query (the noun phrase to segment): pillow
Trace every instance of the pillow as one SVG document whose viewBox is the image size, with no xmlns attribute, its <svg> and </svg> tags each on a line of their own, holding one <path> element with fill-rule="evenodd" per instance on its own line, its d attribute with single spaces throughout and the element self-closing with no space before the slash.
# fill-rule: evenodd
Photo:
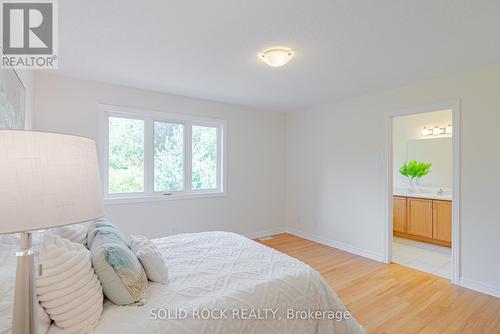
<svg viewBox="0 0 500 334">
<path fill-rule="evenodd" d="M 97 222 L 94 229 L 89 232 L 88 245 L 90 249 L 92 262 L 95 271 L 102 285 L 104 294 L 112 302 L 119 305 L 126 305 L 145 301 L 148 293 L 148 286 L 147 277 L 141 264 L 137 258 L 124 242 L 124 237 L 116 227 L 108 222 Z"/>
<path fill-rule="evenodd" d="M 73 242 L 82 244 L 82 245 L 86 246 L 87 242 L 87 231 L 88 229 L 87 224 L 74 224 L 76 225 L 71 225 L 54 228 L 48 230 L 47 233 L 55 234 L 61 237 L 69 240 Z"/>
<path fill-rule="evenodd" d="M 141 263 L 144 269 L 149 280 L 155 282 L 164 283 L 168 283 L 168 270 L 166 265 L 157 246 L 152 242 L 148 238 L 140 236 L 131 236 L 130 241 L 131 249 L 137 257 Z"/>
<path fill-rule="evenodd" d="M 113 234 L 123 243 L 130 249 L 130 241 L 121 231 L 117 226 L 105 219 L 100 219 L 95 222 L 89 224 L 88 228 L 87 237 L 87 244 L 89 249 L 97 233 L 104 234 L 108 233 Z"/>
<path fill-rule="evenodd" d="M 91 265 L 90 252 L 82 245 L 62 238 L 56 235 L 45 234 L 40 247 L 40 262 L 42 266 L 42 275 L 38 276 L 36 282 L 38 299 L 56 325 L 70 333 L 86 333 L 92 330 L 97 324 L 103 309 L 103 296 L 101 286 Z"/>
<path fill-rule="evenodd" d="M 13 307 L 15 288 L 16 266 L 16 259 L 15 252 L 20 250 L 20 240 L 19 235 L 9 234 L 11 235 L 0 235 L 0 303 L 0 333 L 4 334 L 12 332 L 12 327 Z M 44 309 L 38 304 L 39 332 L 41 334 L 45 334 L 49 327 L 51 321 Z M 38 242 L 34 237 L 34 243 Z"/>
</svg>

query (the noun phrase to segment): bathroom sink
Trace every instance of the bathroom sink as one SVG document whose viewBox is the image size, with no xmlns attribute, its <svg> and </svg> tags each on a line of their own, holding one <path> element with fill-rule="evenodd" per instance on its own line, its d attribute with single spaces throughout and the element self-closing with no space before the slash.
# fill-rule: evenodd
<svg viewBox="0 0 500 334">
<path fill-rule="evenodd" d="M 414 192 L 410 192 L 407 188 L 395 188 L 394 195 L 399 196 L 410 197 L 423 198 L 443 200 L 452 200 L 452 190 L 447 188 L 443 189 L 441 188 L 425 187 L 421 187 Z"/>
</svg>

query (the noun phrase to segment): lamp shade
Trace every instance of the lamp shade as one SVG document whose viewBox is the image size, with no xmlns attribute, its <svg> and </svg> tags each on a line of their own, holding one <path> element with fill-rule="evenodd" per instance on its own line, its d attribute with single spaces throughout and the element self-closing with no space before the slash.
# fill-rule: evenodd
<svg viewBox="0 0 500 334">
<path fill-rule="evenodd" d="M 103 216 L 102 190 L 100 180 L 95 143 L 92 139 L 75 136 L 33 131 L 13 130 L 0 130 L 0 233 L 10 233 L 30 231 L 78 223 L 96 219 Z"/>
</svg>

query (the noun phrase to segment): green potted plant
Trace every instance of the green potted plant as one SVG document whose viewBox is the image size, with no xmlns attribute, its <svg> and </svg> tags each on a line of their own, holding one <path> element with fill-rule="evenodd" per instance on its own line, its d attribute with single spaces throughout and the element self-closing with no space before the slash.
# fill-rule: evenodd
<svg viewBox="0 0 500 334">
<path fill-rule="evenodd" d="M 399 170 L 401 175 L 407 177 L 408 181 L 408 188 L 410 192 L 415 192 L 415 187 L 420 184 L 420 180 L 423 176 L 427 175 L 431 172 L 430 168 L 432 165 L 432 163 L 419 162 L 415 160 L 410 160 L 412 161 L 405 162 Z"/>
</svg>

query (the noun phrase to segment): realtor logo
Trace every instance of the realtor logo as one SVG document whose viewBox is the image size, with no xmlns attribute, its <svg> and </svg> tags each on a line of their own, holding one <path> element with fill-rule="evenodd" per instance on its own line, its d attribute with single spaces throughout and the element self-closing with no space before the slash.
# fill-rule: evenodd
<svg viewBox="0 0 500 334">
<path fill-rule="evenodd" d="M 3 54 L 2 56 L 1 67 L 11 67 L 21 69 L 57 69 L 57 3 L 53 0 L 33 0 L 29 1 L 7 0 L 3 0 L 1 4 L 2 31 L 1 35 Z"/>
</svg>

